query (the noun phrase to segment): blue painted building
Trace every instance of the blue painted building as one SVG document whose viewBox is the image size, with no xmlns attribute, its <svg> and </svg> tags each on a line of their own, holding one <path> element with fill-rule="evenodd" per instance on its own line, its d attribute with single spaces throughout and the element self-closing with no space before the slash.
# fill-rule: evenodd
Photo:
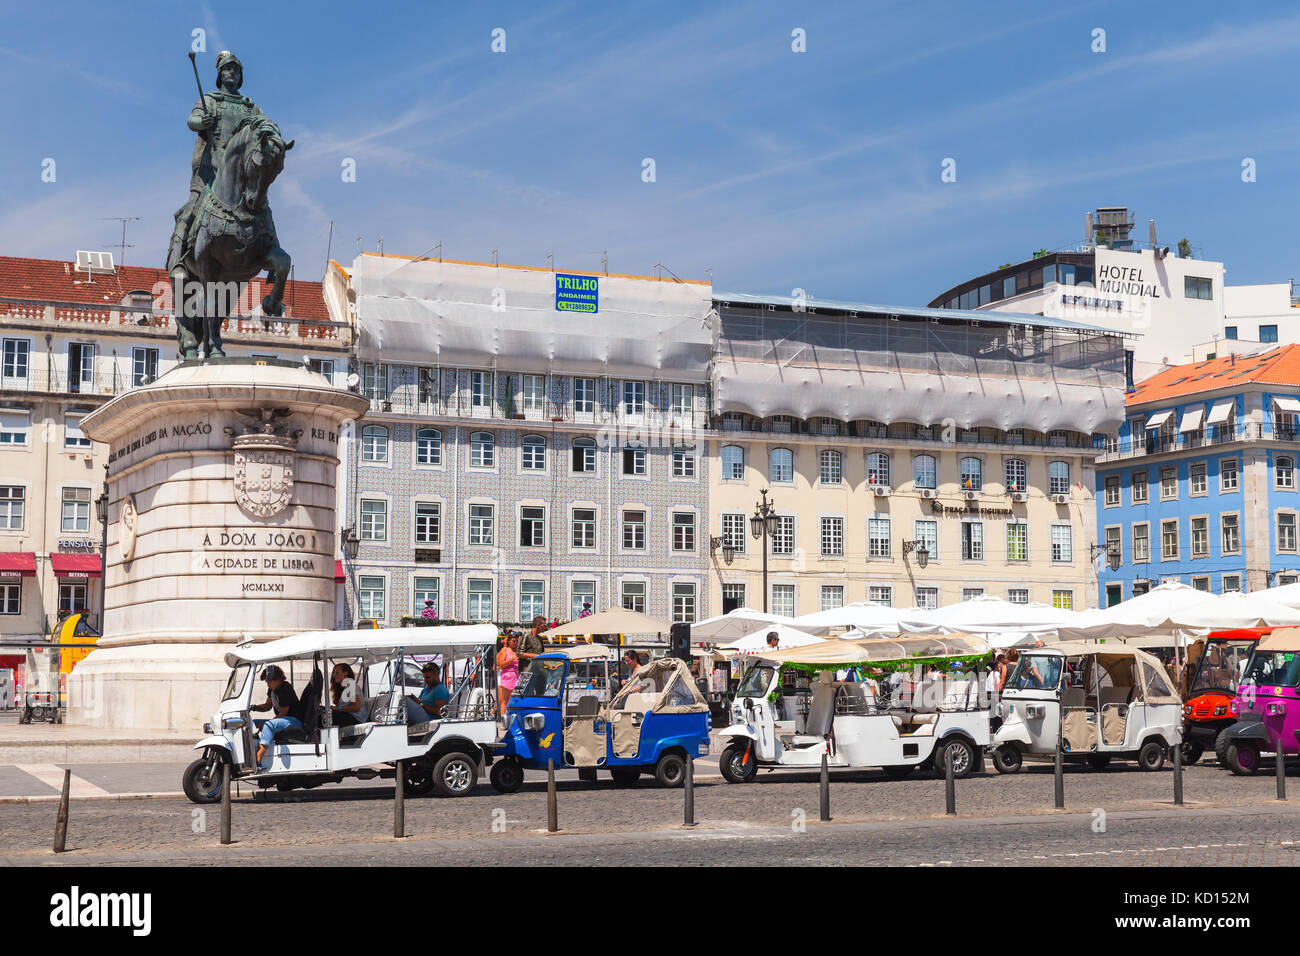
<svg viewBox="0 0 1300 956">
<path fill-rule="evenodd" d="M 1300 502 L 1296 473 L 1300 442 L 1300 346 L 1291 345 L 1253 355 L 1238 354 L 1170 368 L 1145 380 L 1128 394 L 1126 421 L 1096 461 L 1096 489 L 1099 554 L 1099 594 L 1104 607 L 1143 593 L 1158 584 L 1173 579 L 1209 592 L 1254 591 L 1300 579 L 1297 527 Z"/>
</svg>

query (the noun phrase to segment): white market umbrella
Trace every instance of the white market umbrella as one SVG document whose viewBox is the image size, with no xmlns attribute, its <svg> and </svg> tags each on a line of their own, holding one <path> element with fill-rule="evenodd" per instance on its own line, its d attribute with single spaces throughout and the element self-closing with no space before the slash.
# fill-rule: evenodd
<svg viewBox="0 0 1300 956">
<path fill-rule="evenodd" d="M 814 633 L 827 633 L 832 630 L 840 629 L 859 630 L 866 633 L 888 631 L 892 633 L 900 616 L 910 613 L 916 609 L 897 609 L 871 602 L 862 602 L 799 616 L 792 621 L 795 627 Z"/>
<path fill-rule="evenodd" d="M 774 631 L 778 638 L 778 649 L 792 648 L 813 644 L 823 643 L 824 639 L 788 625 L 776 624 L 758 629 L 727 645 L 726 650 L 742 653 L 752 653 L 767 648 L 767 636 Z"/>
<path fill-rule="evenodd" d="M 1182 609 L 1171 615 L 1168 625 L 1182 629 L 1193 630 L 1215 630 L 1248 627 L 1291 626 L 1300 625 L 1300 610 L 1283 605 L 1260 594 L 1229 593 L 1210 597 L 1206 600 Z"/>
<path fill-rule="evenodd" d="M 987 631 L 1018 630 L 1023 632 L 1052 630 L 1076 622 L 1075 612 L 1042 604 L 1019 604 L 990 595 L 981 595 L 969 600 L 938 608 L 911 613 L 899 620 L 900 632 L 915 633 L 932 633 L 946 630 L 979 633 Z"/>
<path fill-rule="evenodd" d="M 544 637 L 548 640 L 555 637 L 604 635 L 611 634 L 667 634 L 671 627 L 670 622 L 662 621 L 634 611 L 619 608 L 611 610 L 599 612 L 544 632 Z"/>
<path fill-rule="evenodd" d="M 1265 598 L 1279 604 L 1289 607 L 1300 608 L 1300 583 L 1294 583 L 1275 587 L 1260 591 L 1253 592 L 1253 596 Z"/>
<path fill-rule="evenodd" d="M 710 642 L 722 644 L 739 639 L 765 624 L 780 624 L 789 625 L 795 623 L 793 618 L 769 613 L 742 606 L 726 613 L 692 625 L 691 634 L 692 642 Z"/>
</svg>

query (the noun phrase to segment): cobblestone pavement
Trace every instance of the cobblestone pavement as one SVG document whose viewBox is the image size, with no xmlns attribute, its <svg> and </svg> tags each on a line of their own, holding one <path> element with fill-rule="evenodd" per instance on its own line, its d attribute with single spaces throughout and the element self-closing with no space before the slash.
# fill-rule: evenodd
<svg viewBox="0 0 1300 956">
<path fill-rule="evenodd" d="M 957 782 L 958 819 L 944 818 L 944 783 L 925 774 L 894 782 L 875 772 L 836 777 L 831 789 L 833 823 L 819 825 L 816 775 L 769 774 L 750 784 L 702 783 L 695 788 L 697 829 L 681 830 L 683 792 L 643 786 L 626 791 L 606 782 L 559 786 L 560 836 L 546 836 L 546 795 L 537 783 L 506 797 L 484 787 L 464 799 L 411 798 L 406 801 L 407 841 L 393 842 L 392 787 L 336 788 L 238 799 L 232 816 L 236 847 L 218 848 L 219 808 L 172 799 L 119 802 L 78 801 L 72 807 L 66 862 L 233 862 L 240 859 L 283 861 L 283 846 L 296 846 L 323 862 L 418 862 L 427 857 L 463 862 L 683 862 L 683 854 L 700 862 L 843 862 L 903 862 L 944 865 L 966 862 L 1176 864 L 1221 861 L 1294 865 L 1300 808 L 1276 803 L 1271 777 L 1238 778 L 1212 765 L 1189 768 L 1185 774 L 1186 809 L 1172 808 L 1172 774 L 1122 769 L 1067 772 L 1065 815 L 1053 811 L 1051 769 L 1034 767 L 1014 776 L 983 775 Z M 49 863 L 55 813 L 54 804 L 0 805 L 0 865 Z M 808 832 L 796 833 L 793 825 L 804 821 Z"/>
</svg>

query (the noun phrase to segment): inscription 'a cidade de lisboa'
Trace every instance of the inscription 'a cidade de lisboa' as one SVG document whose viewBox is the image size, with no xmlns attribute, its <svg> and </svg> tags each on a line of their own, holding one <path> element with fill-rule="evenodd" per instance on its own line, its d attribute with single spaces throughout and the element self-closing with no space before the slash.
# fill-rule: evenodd
<svg viewBox="0 0 1300 956">
<path fill-rule="evenodd" d="M 200 554 L 196 556 L 195 570 L 234 573 L 276 573 L 317 574 L 324 566 L 324 557 L 309 554 L 317 548 L 318 535 L 308 532 L 269 530 L 227 530 L 204 533 Z M 245 582 L 243 591 L 283 591 L 283 584 L 275 582 Z M 237 553 L 206 553 L 207 549 L 226 549 Z"/>
</svg>

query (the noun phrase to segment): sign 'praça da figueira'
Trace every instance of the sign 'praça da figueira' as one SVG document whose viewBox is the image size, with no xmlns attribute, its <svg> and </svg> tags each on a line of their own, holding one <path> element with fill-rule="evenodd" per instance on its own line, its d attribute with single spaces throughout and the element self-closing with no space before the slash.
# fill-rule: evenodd
<svg viewBox="0 0 1300 956">
<path fill-rule="evenodd" d="M 1008 508 L 1002 508 L 982 507 L 976 502 L 967 503 L 960 506 L 946 506 L 937 500 L 931 500 L 931 513 L 938 516 L 957 517 L 1011 517 L 1015 514 Z"/>
</svg>

